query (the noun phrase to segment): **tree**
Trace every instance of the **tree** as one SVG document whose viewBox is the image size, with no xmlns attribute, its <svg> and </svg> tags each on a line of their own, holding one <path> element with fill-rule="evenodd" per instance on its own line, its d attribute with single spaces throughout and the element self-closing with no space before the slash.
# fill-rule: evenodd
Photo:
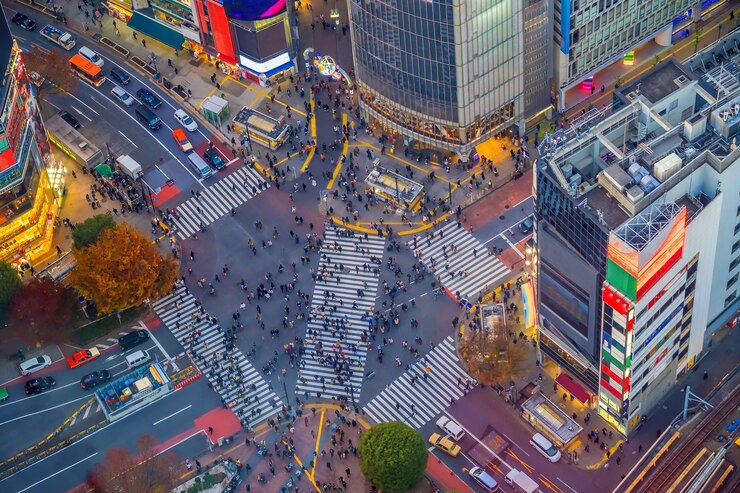
<svg viewBox="0 0 740 493">
<path fill-rule="evenodd" d="M 468 326 L 458 343 L 458 350 L 470 373 L 481 383 L 486 385 L 502 384 L 516 378 L 527 369 L 525 363 L 527 359 L 526 344 L 516 337 L 518 329 L 509 319 L 503 325 L 485 330 L 481 330 L 474 324 Z"/>
<path fill-rule="evenodd" d="M 9 321 L 11 329 L 22 339 L 29 344 L 34 344 L 38 342 L 50 342 L 55 343 L 66 342 L 67 336 L 65 329 L 69 328 L 70 323 L 73 318 L 76 300 L 74 292 L 70 289 L 66 288 L 47 278 L 39 279 L 35 278 L 18 289 L 12 299 L 9 310 Z"/>
<path fill-rule="evenodd" d="M 389 422 L 376 425 L 362 434 L 358 447 L 360 458 L 360 467 L 367 480 L 382 491 L 397 492 L 408 491 L 422 480 L 428 457 L 425 441 L 418 432 L 402 422 Z"/>
<path fill-rule="evenodd" d="M 100 313 L 110 313 L 140 304 L 146 300 L 161 297 L 169 292 L 178 274 L 178 263 L 174 258 L 163 256 L 157 249 L 143 234 L 126 223 L 123 223 L 114 228 L 104 230 L 96 242 L 84 248 L 73 250 L 77 265 L 71 276 L 72 283 L 80 293 L 94 301 Z"/>
<path fill-rule="evenodd" d="M 17 270 L 9 263 L 5 261 L 0 261 L 0 305 L 4 305 L 12 299 L 15 293 L 21 284 L 21 280 Z"/>
<path fill-rule="evenodd" d="M 150 435 L 142 435 L 137 440 L 137 449 L 138 455 L 134 456 L 129 450 L 119 446 L 109 449 L 106 453 L 104 462 L 96 464 L 88 476 L 86 482 L 87 490 L 95 493 L 134 492 L 163 493 L 171 491 L 178 479 L 178 467 L 181 463 L 172 452 L 158 453 L 156 447 L 156 438 Z"/>
<path fill-rule="evenodd" d="M 104 230 L 114 228 L 116 224 L 113 218 L 107 214 L 98 214 L 87 219 L 76 226 L 72 234 L 74 247 L 80 249 L 90 245 L 96 241 Z"/>
<path fill-rule="evenodd" d="M 75 74 L 70 70 L 69 61 L 65 52 L 58 50 L 43 50 L 36 45 L 32 45 L 31 49 L 23 55 L 23 60 L 28 72 L 36 72 L 45 82 L 37 86 L 36 95 L 36 99 L 41 102 L 45 100 L 47 93 L 51 93 L 63 91 L 74 94 L 76 91 L 79 80 Z"/>
</svg>

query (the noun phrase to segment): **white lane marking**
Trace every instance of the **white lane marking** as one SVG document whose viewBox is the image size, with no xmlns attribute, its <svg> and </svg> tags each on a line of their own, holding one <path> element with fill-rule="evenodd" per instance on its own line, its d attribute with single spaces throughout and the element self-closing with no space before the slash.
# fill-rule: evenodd
<svg viewBox="0 0 740 493">
<path fill-rule="evenodd" d="M 464 431 L 493 456 L 497 458 L 501 463 L 506 465 L 511 471 L 514 467 L 510 466 L 504 459 L 493 451 L 487 444 L 483 442 L 475 435 L 457 420 L 455 418 L 449 411 L 445 410 L 442 412 L 450 418 L 456 421 Z"/>
<path fill-rule="evenodd" d="M 162 353 L 164 355 L 165 359 L 170 361 L 175 371 L 179 371 L 179 367 L 176 363 L 165 350 L 161 344 L 156 338 L 152 337 L 152 340 Z M 145 330 L 148 330 L 147 326 L 145 325 L 143 321 L 139 321 L 140 327 Z"/>
<path fill-rule="evenodd" d="M 154 426 L 178 414 L 187 410 L 188 409 L 192 407 L 192 405 L 189 405 L 177 411 L 153 423 Z"/>
<path fill-rule="evenodd" d="M 170 177 L 160 168 L 158 164 L 155 164 L 155 167 L 164 175 L 167 180 L 170 180 Z"/>
<path fill-rule="evenodd" d="M 502 236 L 505 231 L 516 226 L 527 218 L 532 217 L 531 213 L 524 218 L 511 225 L 499 234 L 495 235 L 481 244 L 485 245 L 489 243 L 499 237 Z M 531 199 L 534 197 L 530 195 L 510 208 L 509 211 L 510 211 Z"/>
<path fill-rule="evenodd" d="M 92 119 L 90 118 L 74 105 L 70 105 L 70 107 L 74 110 L 81 116 L 86 119 L 90 122 L 92 122 Z"/>
<path fill-rule="evenodd" d="M 36 48 L 47 54 L 51 52 L 52 51 L 36 43 L 32 42 L 31 41 L 31 46 Z"/>
<path fill-rule="evenodd" d="M 74 95 L 64 90 L 58 86 L 57 87 L 58 89 L 76 100 L 81 104 L 97 115 L 100 116 L 100 114 L 80 99 Z M 97 89 L 95 88 L 93 87 L 93 89 Z"/>
<path fill-rule="evenodd" d="M 78 401 L 82 400 L 89 399 L 91 394 L 89 394 L 73 400 L 51 407 L 43 409 L 38 411 L 13 418 L 4 422 L 0 422 L 0 426 L 7 424 L 30 417 L 36 415 L 40 414 L 62 407 L 66 406 Z M 74 382 L 75 386 L 79 384 L 79 382 Z M 20 400 L 15 402 L 21 402 Z"/>
<path fill-rule="evenodd" d="M 575 493 L 578 493 L 577 490 L 574 489 L 568 485 L 568 484 L 558 477 L 555 478 L 568 488 Z"/>
<path fill-rule="evenodd" d="M 91 409 L 92 409 L 92 404 L 91 404 L 89 405 L 88 405 L 82 417 L 83 420 L 87 418 L 89 414 Z"/>
<path fill-rule="evenodd" d="M 135 150 L 138 146 L 125 134 L 120 130 L 117 130 L 119 134 L 120 134 L 133 145 L 133 146 Z"/>
<path fill-rule="evenodd" d="M 522 259 L 525 259 L 525 255 L 519 249 L 506 235 L 506 234 L 502 233 L 501 235 L 511 248 L 513 248 Z"/>
<path fill-rule="evenodd" d="M 157 455 L 160 455 L 164 453 L 186 441 L 198 435 L 203 434 L 205 438 L 209 438 L 207 437 L 205 430 L 200 430 L 184 438 L 164 449 L 160 451 Z"/>
<path fill-rule="evenodd" d="M 96 452 L 64 468 L 59 470 L 48 476 L 38 481 L 19 491 L 18 493 L 22 493 L 38 485 L 43 482 L 48 480 L 88 460 L 93 457 L 97 456 L 100 453 Z"/>
<path fill-rule="evenodd" d="M 530 456 L 530 455 L 525 449 L 520 446 L 514 441 L 505 434 L 503 433 L 500 434 L 505 437 L 510 443 L 514 445 L 522 451 L 525 455 Z"/>
</svg>

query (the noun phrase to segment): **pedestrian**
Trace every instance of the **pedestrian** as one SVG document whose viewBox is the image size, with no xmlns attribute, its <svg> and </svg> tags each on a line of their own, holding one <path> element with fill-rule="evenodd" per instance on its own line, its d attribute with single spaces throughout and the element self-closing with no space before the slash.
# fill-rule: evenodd
<svg viewBox="0 0 740 493">
<path fill-rule="evenodd" d="M 137 38 L 137 34 L 134 30 L 133 35 L 133 37 L 135 40 L 139 38 Z"/>
<path fill-rule="evenodd" d="M 141 43 L 142 41 L 142 46 L 145 47 L 146 47 L 146 39 L 142 38 Z"/>
<path fill-rule="evenodd" d="M 208 429 L 208 431 L 209 435 L 213 435 L 214 430 L 213 427 L 209 426 Z"/>
</svg>

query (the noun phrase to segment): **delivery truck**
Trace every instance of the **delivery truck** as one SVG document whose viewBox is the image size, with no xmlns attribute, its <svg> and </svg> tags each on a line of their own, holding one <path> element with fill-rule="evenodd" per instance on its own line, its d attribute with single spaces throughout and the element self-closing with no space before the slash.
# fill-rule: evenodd
<svg viewBox="0 0 740 493">
<path fill-rule="evenodd" d="M 71 50 L 75 46 L 76 42 L 72 35 L 57 28 L 52 25 L 48 25 L 40 31 L 42 36 L 54 43 L 62 47 L 66 50 Z"/>
</svg>

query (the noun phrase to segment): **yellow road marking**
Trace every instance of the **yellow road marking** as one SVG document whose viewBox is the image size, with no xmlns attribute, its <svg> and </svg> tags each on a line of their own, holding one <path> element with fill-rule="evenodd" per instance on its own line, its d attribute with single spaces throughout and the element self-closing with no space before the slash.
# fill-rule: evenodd
<svg viewBox="0 0 740 493">
<path fill-rule="evenodd" d="M 271 95 L 264 91 L 255 88 L 251 85 L 238 80 L 231 77 L 232 76 L 227 76 L 224 81 L 228 80 L 236 83 L 261 96 L 271 100 Z M 306 117 L 306 113 L 292 107 L 291 106 L 291 111 L 293 111 Z M 274 102 L 283 106 L 287 107 L 288 105 L 276 98 Z"/>
<path fill-rule="evenodd" d="M 346 138 L 344 141 L 341 157 L 338 161 L 335 167 L 332 177 L 328 183 L 326 189 L 331 190 L 341 169 L 345 159 L 346 159 L 348 150 L 348 141 Z M 347 114 L 343 112 L 342 117 L 342 126 L 346 125 L 348 120 Z"/>
<path fill-rule="evenodd" d="M 316 125 L 315 102 L 312 91 L 310 94 L 310 106 L 312 115 L 311 122 L 311 128 L 312 140 L 311 147 L 309 151 L 308 155 L 303 164 L 301 168 L 301 173 L 305 172 L 313 158 L 315 154 L 316 144 L 316 138 L 317 132 Z"/>
<path fill-rule="evenodd" d="M 216 92 L 217 88 L 215 87 L 211 89 L 211 90 L 205 98 L 199 103 L 196 106 L 197 109 L 201 109 L 200 108 L 205 100 Z"/>
</svg>

